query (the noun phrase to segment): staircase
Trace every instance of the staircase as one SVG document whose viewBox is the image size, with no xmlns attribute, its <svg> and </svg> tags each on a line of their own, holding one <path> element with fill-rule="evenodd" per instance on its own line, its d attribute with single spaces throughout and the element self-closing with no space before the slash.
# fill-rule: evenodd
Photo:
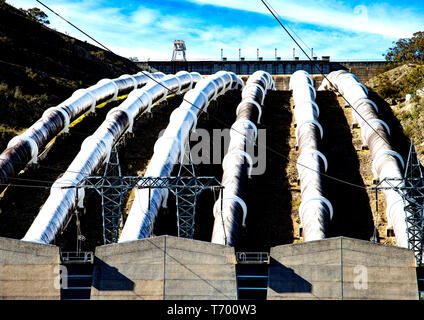
<svg viewBox="0 0 424 320">
<path fill-rule="evenodd" d="M 63 266 L 62 275 L 61 300 L 90 300 L 91 287 L 92 283 L 93 263 L 94 261 L 92 252 L 61 252 L 61 266 Z"/>
<path fill-rule="evenodd" d="M 248 253 L 246 252 L 238 252 L 236 256 L 237 258 L 236 272 L 237 278 L 237 282 L 238 300 L 267 300 L 268 277 L 269 255 L 270 254 L 261 252 Z"/>
</svg>

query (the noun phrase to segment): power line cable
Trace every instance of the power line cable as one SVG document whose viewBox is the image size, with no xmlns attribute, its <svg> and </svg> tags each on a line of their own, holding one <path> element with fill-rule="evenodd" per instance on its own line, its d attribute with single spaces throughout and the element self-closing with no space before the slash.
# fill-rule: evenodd
<svg viewBox="0 0 424 320">
<path fill-rule="evenodd" d="M 317 67 L 320 73 L 330 84 L 343 99 L 369 127 L 384 141 L 389 145 L 391 144 L 385 139 L 385 138 L 381 136 L 375 128 L 370 125 L 368 121 L 358 112 L 339 90 L 328 78 L 323 72 L 323 71 L 320 65 L 315 66 Z M 271 7 L 268 2 L 269 1 L 263 0 L 261 0 L 261 1 L 276 20 L 305 55 L 312 63 L 313 61 L 309 55 L 307 54 L 303 48 L 287 29 L 283 23 L 282 23 L 278 17 L 278 13 L 274 10 L 276 9 L 271 9 Z"/>
<path fill-rule="evenodd" d="M 315 172 L 321 175 L 336 181 L 352 186 L 363 189 L 368 189 L 368 188 L 337 178 L 321 172 L 315 169 L 309 167 L 300 163 L 298 163 L 299 165 Z M 235 129 L 229 124 L 217 117 L 209 114 L 209 117 L 214 119 L 216 121 L 233 131 L 239 134 L 243 135 L 243 133 Z M 163 87 L 169 91 L 167 92 L 176 93 L 178 92 L 177 91 L 168 88 L 162 83 L 152 77 L 147 73 L 144 73 L 145 75 L 155 82 Z M 286 160 L 289 160 L 286 156 L 273 149 L 268 146 L 265 146 L 266 149 L 277 155 L 282 157 Z M 191 102 L 187 100 L 183 97 L 183 100 L 202 112 L 203 112 L 202 108 L 200 108 Z"/>
<path fill-rule="evenodd" d="M 369 189 L 365 187 L 348 181 L 347 181 L 334 177 L 307 166 L 299 162 L 298 165 L 299 165 L 305 168 L 313 171 L 323 176 L 338 182 L 355 187 L 363 189 Z M 218 122 L 225 127 L 230 129 L 239 134 L 243 135 L 244 134 L 233 128 L 230 124 L 222 120 L 214 115 L 210 115 L 208 116 Z M 177 94 L 178 91 L 169 88 L 159 81 L 153 77 L 147 72 L 143 72 L 149 79 L 155 82 L 173 94 Z M 43 168 L 52 170 L 63 173 L 63 172 L 78 173 L 80 172 L 69 170 L 64 170 L 52 167 L 39 164 L 38 166 Z M 269 147 L 270 146 L 264 146 L 267 150 L 285 159 L 285 160 L 289 160 L 288 157 Z M 183 97 L 183 100 L 202 112 L 203 112 L 202 108 L 197 106 Z M 36 181 L 33 179 L 17 178 L 23 181 L 28 181 L 33 180 L 33 182 L 44 182 L 43 180 Z M 14 184 L 9 184 L 12 186 L 21 186 Z M 13 179 L 15 178 L 7 177 L 7 179 Z M 46 181 L 44 183 L 51 183 Z"/>
<path fill-rule="evenodd" d="M 302 51 L 308 59 L 312 61 L 312 60 L 295 38 L 291 34 L 280 21 L 278 17 L 277 18 L 278 14 L 275 9 L 274 10 L 268 2 L 262 1 L 264 4 L 296 44 Z M 111 50 L 98 41 L 76 26 L 39 0 L 35 0 L 69 24 L 104 48 L 112 53 L 114 53 Z M 298 162 L 298 165 L 302 166 L 319 174 L 326 177 L 341 183 L 356 187 L 363 189 L 368 189 L 367 188 L 332 176 L 326 174 L 316 170 L 308 167 Z M 160 82 L 154 78 L 150 76 L 150 74 L 146 72 L 143 72 L 147 77 L 163 87 L 170 92 L 176 94 L 178 90 L 173 90 L 168 88 Z M 212 118 L 225 126 L 238 133 L 242 134 L 228 124 L 217 117 L 212 115 Z M 286 156 L 273 149 L 266 145 L 267 150 L 288 160 Z M 15 178 L 24 181 L 33 182 L 37 182 L 50 183 L 50 182 L 39 180 L 37 181 L 33 179 Z M 41 167 L 61 172 L 63 172 L 63 170 L 52 167 L 42 165 L 38 165 Z M 183 100 L 201 111 L 203 110 L 198 107 L 191 102 L 187 100 L 183 96 Z M 327 78 L 323 73 L 321 68 L 319 66 L 320 73 L 325 77 L 334 88 L 338 91 L 338 90 Z M 309 48 L 303 40 L 290 28 L 290 29 L 299 39 L 305 46 Z M 351 104 L 346 100 L 343 95 L 341 95 L 349 105 Z M 16 184 L 8 184 L 14 186 L 21 186 Z M 76 173 L 77 172 L 65 170 L 65 172 L 72 172 Z M 8 177 L 8 179 L 14 179 L 9 177 Z M 374 131 L 376 130 L 371 127 Z M 356 112 L 356 110 L 352 107 Z"/>
<path fill-rule="evenodd" d="M 39 0 L 34 0 L 43 6 L 56 15 L 74 28 L 76 29 L 95 42 L 108 51 L 114 54 L 115 54 L 114 52 L 104 45 L 98 41 L 81 29 L 74 24 L 69 21 L 62 16 L 58 13 Z"/>
</svg>

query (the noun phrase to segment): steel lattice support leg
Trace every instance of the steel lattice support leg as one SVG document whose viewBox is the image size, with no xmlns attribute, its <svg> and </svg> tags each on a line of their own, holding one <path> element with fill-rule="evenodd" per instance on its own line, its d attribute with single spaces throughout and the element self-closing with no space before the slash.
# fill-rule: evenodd
<svg viewBox="0 0 424 320">
<path fill-rule="evenodd" d="M 124 193 L 122 189 L 117 187 L 121 185 L 121 170 L 117 150 L 114 148 L 111 153 L 109 161 L 106 165 L 104 177 L 109 177 L 107 180 L 108 186 L 117 186 L 116 188 L 104 188 L 104 184 L 100 189 L 100 193 L 102 200 L 103 231 L 104 244 L 114 243 L 118 242 L 122 211 L 122 201 Z"/>
<path fill-rule="evenodd" d="M 175 191 L 177 212 L 178 237 L 182 237 L 192 239 L 194 234 L 195 213 L 198 193 L 197 183 L 197 179 L 192 179 L 190 183 L 185 183 Z M 188 143 L 185 146 L 184 154 L 180 160 L 180 166 L 178 176 L 183 177 L 196 177 Z"/>
<path fill-rule="evenodd" d="M 405 203 L 406 221 L 407 226 L 408 242 L 409 249 L 414 251 L 418 266 L 422 264 L 424 244 L 423 246 L 424 238 L 424 197 L 423 186 L 424 188 L 423 176 L 420 163 L 413 143 L 412 141 L 405 173 L 405 191 L 403 195 Z"/>
</svg>

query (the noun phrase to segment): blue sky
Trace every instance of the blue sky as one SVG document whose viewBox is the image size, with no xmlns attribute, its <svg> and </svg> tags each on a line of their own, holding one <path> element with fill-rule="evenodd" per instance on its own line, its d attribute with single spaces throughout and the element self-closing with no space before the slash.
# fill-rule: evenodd
<svg viewBox="0 0 424 320">
<path fill-rule="evenodd" d="M 273 59 L 275 47 L 282 59 L 290 59 L 293 55 L 294 43 L 268 12 L 260 0 L 132 0 L 128 1 L 108 0 L 44 0 L 42 1 L 118 54 L 127 57 L 136 57 L 140 60 L 168 60 L 172 57 L 173 40 L 182 39 L 186 41 L 188 59 L 219 59 L 221 47 L 229 60 L 238 59 L 240 47 L 245 59 L 256 59 L 258 47 L 262 57 Z M 398 38 L 409 37 L 416 31 L 424 31 L 424 0 L 396 1 L 392 0 L 367 2 L 352 0 L 267 0 L 277 11 L 285 24 L 301 38 L 303 47 L 313 48 L 316 56 L 330 55 L 332 59 L 354 60 L 359 59 L 383 59 L 382 55 Z M 51 27 L 82 40 L 91 41 L 33 0 L 6 0 L 7 3 L 19 8 L 39 7 L 48 14 Z M 297 48 L 297 55 L 304 58 L 301 53 Z"/>
</svg>

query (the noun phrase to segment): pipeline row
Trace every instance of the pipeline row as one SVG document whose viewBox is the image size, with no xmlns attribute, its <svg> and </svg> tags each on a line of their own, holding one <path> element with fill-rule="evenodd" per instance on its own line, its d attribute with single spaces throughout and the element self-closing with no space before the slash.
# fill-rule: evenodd
<svg viewBox="0 0 424 320">
<path fill-rule="evenodd" d="M 296 72 L 291 76 L 290 83 L 290 88 L 293 92 L 294 106 L 294 114 L 296 122 L 296 132 L 297 147 L 299 151 L 299 156 L 297 162 L 297 168 L 301 191 L 301 203 L 299 209 L 299 215 L 303 229 L 303 237 L 304 241 L 320 240 L 325 238 L 328 223 L 332 218 L 333 212 L 333 208 L 329 200 L 324 197 L 322 181 L 322 173 L 327 171 L 328 163 L 324 154 L 319 151 L 319 142 L 323 137 L 323 129 L 321 125 L 318 121 L 319 113 L 319 108 L 315 101 L 316 93 L 313 80 L 307 72 L 301 70 Z"/>
<path fill-rule="evenodd" d="M 225 156 L 222 163 L 223 175 L 221 183 L 224 187 L 223 191 L 213 207 L 214 223 L 211 242 L 219 244 L 234 246 L 237 242 L 240 225 L 244 227 L 247 214 L 247 206 L 245 202 L 248 177 L 250 177 L 253 165 L 252 158 L 252 154 L 254 151 L 254 145 L 257 139 L 258 131 L 255 123 L 260 123 L 260 119 L 262 114 L 262 108 L 267 90 L 276 88 L 274 82 L 269 73 L 262 71 L 258 71 L 249 77 L 242 92 L 242 100 L 236 110 L 237 117 L 230 131 L 230 141 L 228 151 Z"/>
<path fill-rule="evenodd" d="M 393 150 L 389 142 L 390 130 L 389 126 L 378 117 L 378 108 L 376 104 L 368 98 L 368 91 L 366 87 L 358 81 L 356 76 L 343 70 L 333 72 L 328 75 L 328 80 L 324 80 L 319 90 L 334 90 L 332 83 L 352 106 L 353 123 L 358 125 L 361 129 L 361 136 L 363 147 L 368 147 L 371 153 L 372 159 L 372 170 L 375 181 L 382 181 L 386 178 L 393 178 L 400 179 L 403 177 L 404 165 L 404 161 L 401 155 Z M 389 228 L 393 228 L 398 246 L 408 248 L 408 240 L 406 220 L 406 214 L 402 197 L 393 189 L 383 190 L 386 204 L 386 213 Z M 386 182 L 382 182 L 381 187 L 390 187 Z"/>
<path fill-rule="evenodd" d="M 169 123 L 162 136 L 157 141 L 154 147 L 154 153 L 145 173 L 145 177 L 165 177 L 170 176 L 174 167 L 179 161 L 183 161 L 183 156 L 190 132 L 195 130 L 198 116 L 202 112 L 207 112 L 208 105 L 210 100 L 214 100 L 220 94 L 224 94 L 226 91 L 236 89 L 245 85 L 243 81 L 231 72 L 221 71 L 197 83 L 196 87 L 185 94 L 184 100 L 180 106 L 172 112 Z M 135 189 L 135 198 L 118 242 L 125 242 L 145 238 L 150 236 L 159 210 L 162 206 L 166 206 L 168 191 L 167 189 L 153 189 L 149 192 L 147 189 Z"/>
<path fill-rule="evenodd" d="M 68 216 L 78 207 L 83 207 L 84 188 L 74 188 L 86 177 L 92 175 L 102 168 L 103 164 L 108 161 L 112 148 L 126 132 L 132 133 L 133 121 L 144 112 L 150 112 L 152 105 L 166 99 L 169 94 L 168 90 L 179 94 L 192 88 L 193 84 L 198 82 L 203 78 L 197 73 L 189 73 L 184 71 L 176 74 L 163 77 L 159 80 L 148 80 L 142 89 L 133 90 L 122 104 L 110 110 L 104 121 L 94 133 L 83 141 L 81 149 L 61 178 L 55 181 L 51 188 L 49 196 L 31 226 L 22 240 L 41 243 L 49 243 L 53 240 Z M 108 82 L 108 86 L 112 83 Z"/>
<path fill-rule="evenodd" d="M 97 84 L 85 89 L 80 89 L 74 92 L 72 96 L 57 106 L 48 109 L 43 113 L 42 117 L 23 133 L 15 137 L 10 140 L 7 147 L 0 155 L 0 182 L 5 183 L 8 177 L 15 177 L 27 164 L 36 163 L 39 154 L 43 149 L 54 137 L 63 132 L 68 132 L 70 123 L 86 113 L 94 113 L 96 106 L 102 103 L 117 100 L 118 97 L 125 95 L 134 90 L 142 87 L 152 78 L 159 80 L 164 77 L 164 73 L 149 74 L 145 72 L 140 72 L 134 75 L 123 75 L 116 79 L 102 79 Z"/>
</svg>

